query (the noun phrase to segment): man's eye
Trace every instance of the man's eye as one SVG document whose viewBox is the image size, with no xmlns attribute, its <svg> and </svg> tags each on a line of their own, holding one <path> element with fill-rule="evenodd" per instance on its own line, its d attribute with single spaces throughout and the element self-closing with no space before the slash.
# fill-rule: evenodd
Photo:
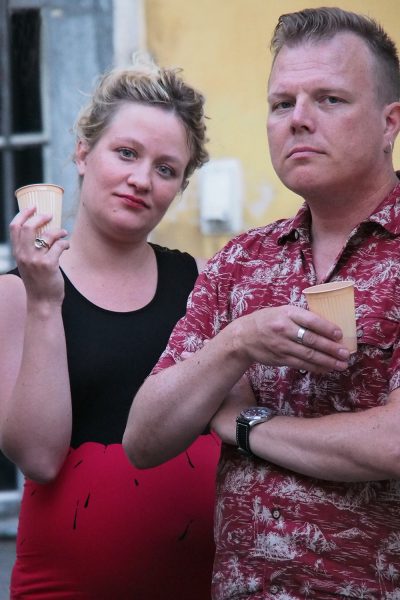
<svg viewBox="0 0 400 600">
<path fill-rule="evenodd" d="M 340 102 L 340 99 L 334 96 L 327 96 L 325 99 L 328 104 L 336 104 Z"/>
<path fill-rule="evenodd" d="M 289 101 L 283 101 L 273 104 L 272 109 L 273 111 L 280 110 L 285 110 L 289 109 L 292 105 L 293 104 Z"/>
</svg>

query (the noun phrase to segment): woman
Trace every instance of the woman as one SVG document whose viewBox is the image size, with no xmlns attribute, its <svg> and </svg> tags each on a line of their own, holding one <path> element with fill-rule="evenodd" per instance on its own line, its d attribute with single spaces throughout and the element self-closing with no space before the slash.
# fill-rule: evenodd
<svg viewBox="0 0 400 600">
<path fill-rule="evenodd" d="M 213 556 L 212 527 L 215 467 L 219 452 L 218 442 L 211 436 L 202 436 L 187 452 L 159 468 L 137 472 L 123 453 L 121 441 L 132 398 L 163 350 L 175 322 L 184 314 L 187 299 L 197 275 L 196 261 L 188 254 L 147 243 L 148 237 L 194 170 L 207 160 L 202 94 L 185 84 L 176 71 L 143 65 L 135 69 L 109 72 L 100 80 L 91 100 L 78 118 L 75 162 L 81 182 L 79 208 L 70 242 L 65 230 L 46 230 L 43 245 L 35 244 L 36 230 L 50 220 L 50 216 L 35 214 L 34 209 L 24 209 L 10 223 L 11 239 L 18 269 L 0 278 L 0 337 L 10 342 L 2 346 L 0 363 L 1 433 L 2 450 L 26 475 L 17 542 L 17 558 L 11 578 L 11 598 L 109 600 L 208 599 Z"/>
</svg>

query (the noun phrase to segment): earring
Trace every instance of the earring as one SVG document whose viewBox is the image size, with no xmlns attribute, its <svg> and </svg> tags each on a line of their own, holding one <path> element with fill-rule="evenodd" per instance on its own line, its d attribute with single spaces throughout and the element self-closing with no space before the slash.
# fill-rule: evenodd
<svg viewBox="0 0 400 600">
<path fill-rule="evenodd" d="M 391 141 L 389 141 L 388 145 L 383 149 L 384 153 L 388 154 L 393 152 L 393 142 Z"/>
</svg>

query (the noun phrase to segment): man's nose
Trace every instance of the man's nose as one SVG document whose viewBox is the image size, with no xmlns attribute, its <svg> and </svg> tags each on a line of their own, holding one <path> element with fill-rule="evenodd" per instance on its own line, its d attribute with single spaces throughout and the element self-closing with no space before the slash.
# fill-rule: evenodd
<svg viewBox="0 0 400 600">
<path fill-rule="evenodd" d="M 294 132 L 303 130 L 312 131 L 315 129 L 315 110 L 312 104 L 309 100 L 298 100 L 295 105 L 292 111 L 291 116 L 291 127 Z"/>
<path fill-rule="evenodd" d="M 128 183 L 138 189 L 146 191 L 151 188 L 151 169 L 149 165 L 144 161 L 134 161 L 130 173 L 128 177 Z"/>
</svg>

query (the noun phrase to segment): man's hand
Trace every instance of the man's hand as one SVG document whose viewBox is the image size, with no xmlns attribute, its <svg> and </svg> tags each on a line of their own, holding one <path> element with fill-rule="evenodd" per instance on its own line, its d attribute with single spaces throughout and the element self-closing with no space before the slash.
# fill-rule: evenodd
<svg viewBox="0 0 400 600">
<path fill-rule="evenodd" d="M 277 307 L 267 307 L 243 316 L 230 323 L 219 335 L 225 335 L 229 333 L 229 343 L 238 359 L 244 365 L 245 371 L 254 362 L 275 366 L 287 366 L 298 369 L 303 369 L 316 373 L 325 373 L 335 370 L 343 370 L 347 368 L 350 354 L 340 341 L 342 337 L 342 333 L 339 327 L 323 318 L 303 308 L 291 305 L 285 305 Z M 299 343 L 298 336 L 299 329 L 306 329 L 302 338 L 302 343 Z"/>
</svg>

